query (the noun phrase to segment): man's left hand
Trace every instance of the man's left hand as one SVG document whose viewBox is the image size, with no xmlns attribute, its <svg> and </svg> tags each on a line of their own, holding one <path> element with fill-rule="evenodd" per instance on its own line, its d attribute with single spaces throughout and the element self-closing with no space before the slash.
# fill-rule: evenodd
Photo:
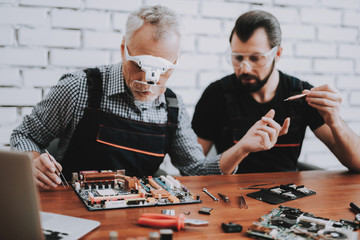
<svg viewBox="0 0 360 240">
<path fill-rule="evenodd" d="M 306 100 L 310 106 L 318 110 L 327 125 L 332 126 L 337 125 L 341 123 L 340 112 L 340 107 L 342 100 L 340 93 L 334 88 L 326 84 L 321 86 L 315 87 L 310 90 L 305 90 L 302 92 L 307 94 Z"/>
</svg>

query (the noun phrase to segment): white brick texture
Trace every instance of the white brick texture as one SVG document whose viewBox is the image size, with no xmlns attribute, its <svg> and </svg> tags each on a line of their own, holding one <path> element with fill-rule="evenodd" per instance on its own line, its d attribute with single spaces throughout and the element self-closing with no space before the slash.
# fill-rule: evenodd
<svg viewBox="0 0 360 240">
<path fill-rule="evenodd" d="M 354 9 L 358 9 L 359 7 L 359 1 L 357 0 L 340 0 L 342 1 L 334 0 L 321 0 L 320 3 L 321 5 L 325 7 L 336 8 Z"/>
<path fill-rule="evenodd" d="M 185 31 L 186 33 L 199 34 L 219 34 L 221 31 L 221 21 L 213 19 L 208 19 L 188 18 L 183 19 Z"/>
<path fill-rule="evenodd" d="M 340 46 L 339 53 L 339 57 L 344 58 L 349 58 L 353 59 L 360 58 L 360 45 L 353 45 L 345 44 L 341 44 Z"/>
<path fill-rule="evenodd" d="M 258 9 L 269 12 L 270 13 L 277 17 L 278 21 L 282 24 L 283 23 L 295 23 L 299 22 L 299 15 L 297 9 L 295 8 L 290 7 L 286 8 L 278 7 L 273 7 L 266 6 L 262 7 L 258 7 L 254 9 Z"/>
<path fill-rule="evenodd" d="M 9 27 L 0 27 L 0 45 L 12 45 L 14 44 L 15 36 L 15 32 L 13 28 Z"/>
<path fill-rule="evenodd" d="M 43 49 L 19 49 L 21 48 L 15 49 L 1 49 L 0 47 L 0 64 L 8 65 L 27 66 L 46 66 L 47 64 L 47 50 Z"/>
<path fill-rule="evenodd" d="M 0 69 L 0 86 L 20 86 L 20 78 L 19 69 L 15 68 L 3 68 L 5 69 Z"/>
<path fill-rule="evenodd" d="M 6 125 L 14 123 L 17 119 L 17 108 L 15 107 L 0 107 L 0 126 L 2 125 Z"/>
<path fill-rule="evenodd" d="M 146 0 L 145 3 L 145 5 L 149 5 L 150 6 L 154 5 L 158 5 L 158 4 L 166 6 L 172 9 L 176 10 L 176 12 L 182 15 L 194 15 L 198 14 L 199 10 L 199 5 L 200 5 L 198 1 L 186 0 Z"/>
<path fill-rule="evenodd" d="M 81 7 L 81 0 L 63 0 L 59 1 L 57 0 L 20 0 L 20 4 L 22 5 L 35 6 L 57 7 L 70 8 L 77 8 Z"/>
<path fill-rule="evenodd" d="M 360 91 L 351 91 L 349 101 L 350 106 L 360 106 Z"/>
<path fill-rule="evenodd" d="M 310 7 L 315 5 L 317 1 L 318 0 L 306 0 L 296 1 L 280 0 L 274 0 L 274 3 L 277 4 L 284 6 L 284 5 L 287 6 L 308 6 Z"/>
<path fill-rule="evenodd" d="M 208 37 L 199 37 L 198 40 L 198 50 L 203 53 L 220 53 L 224 54 L 229 47 L 229 42 L 228 38 Z"/>
<path fill-rule="evenodd" d="M 19 44 L 23 45 L 38 46 L 60 47 L 64 47 L 73 48 L 80 47 L 80 31 L 76 30 L 48 30 L 26 29 L 18 29 Z"/>
<path fill-rule="evenodd" d="M 206 17 L 228 18 L 235 19 L 240 15 L 250 10 L 248 5 L 244 4 L 235 3 L 218 1 L 207 1 L 209 2 L 204 2 L 202 3 L 201 14 Z"/>
<path fill-rule="evenodd" d="M 0 91 L 0 105 L 5 106 L 32 106 L 36 104 L 37 102 L 41 100 L 41 89 L 26 89 L 6 88 L 1 88 Z"/>
<path fill-rule="evenodd" d="M 313 23 L 325 24 L 336 25 L 340 25 L 341 21 L 341 14 L 342 14 L 340 10 L 330 9 L 323 9 L 309 8 L 305 8 L 307 9 L 302 9 L 300 14 L 301 18 L 301 21 L 305 23 L 310 23 L 315 24 Z"/>
<path fill-rule="evenodd" d="M 22 73 L 24 82 L 24 86 L 29 87 L 39 87 L 48 88 L 56 84 L 62 75 L 63 74 L 68 72 L 68 69 L 65 73 L 65 71 L 48 69 L 24 69 Z"/>
<path fill-rule="evenodd" d="M 348 11 L 344 13 L 344 24 L 350 26 L 360 26 L 360 16 L 359 11 Z"/>
<path fill-rule="evenodd" d="M 83 35 L 84 47 L 87 48 L 107 49 L 111 49 L 115 50 L 116 49 L 120 51 L 120 47 L 123 37 L 123 35 L 119 33 L 115 32 L 105 32 L 85 31 Z"/>
<path fill-rule="evenodd" d="M 23 8 L 19 7 L 18 8 L 12 7 L 0 7 L 0 25 L 4 24 L 11 25 L 15 25 L 38 26 L 48 26 L 49 24 L 49 19 L 47 15 L 48 10 L 44 9 Z"/>
<path fill-rule="evenodd" d="M 287 39 L 306 40 L 314 40 L 316 36 L 315 26 L 305 26 L 289 25 L 285 25 L 285 24 L 281 27 L 284 40 Z"/>
<path fill-rule="evenodd" d="M 100 0 L 102 1 L 94 0 L 86 0 L 85 3 L 86 8 L 92 9 L 96 9 L 119 11 L 133 11 L 140 7 L 141 7 L 141 0 L 130 0 L 132 1 L 124 0 Z"/>
<path fill-rule="evenodd" d="M 297 43 L 295 49 L 296 47 L 296 56 L 301 56 L 312 57 L 310 56 L 317 57 L 335 57 L 336 53 L 336 46 L 335 44 L 317 43 Z"/>
<path fill-rule="evenodd" d="M 90 51 L 68 50 L 60 50 L 56 49 L 51 51 L 50 56 L 50 61 L 52 65 L 57 66 L 70 67 L 68 66 L 79 67 L 90 67 L 98 65 L 108 64 L 109 63 L 110 55 L 109 53 L 102 51 L 96 51 L 88 50 Z"/>
<path fill-rule="evenodd" d="M 55 9 L 51 11 L 52 20 L 52 24 L 54 27 L 58 27 L 76 29 L 82 29 L 80 28 L 89 29 L 110 29 L 110 14 L 104 12 L 90 11 L 83 11 L 65 10 Z"/>
<path fill-rule="evenodd" d="M 322 41 L 327 41 L 334 42 L 332 41 L 347 42 L 355 42 L 358 36 L 358 32 L 356 29 L 352 28 L 348 28 L 330 27 L 319 27 L 318 30 L 318 39 Z"/>
<path fill-rule="evenodd" d="M 168 87 L 172 89 L 181 88 L 190 88 L 195 89 L 196 87 L 196 71 L 186 71 L 176 70 L 178 71 L 174 71 L 174 72 L 168 80 L 167 85 Z"/>
<path fill-rule="evenodd" d="M 338 79 L 337 83 L 337 87 L 340 89 L 355 89 L 360 90 L 360 77 L 358 76 L 339 76 Z"/>
<path fill-rule="evenodd" d="M 339 73 L 348 73 L 353 71 L 353 61 L 347 60 L 322 60 L 318 59 L 320 60 L 315 60 L 315 65 L 314 63 L 315 69 L 313 69 L 317 72 Z"/>
<path fill-rule="evenodd" d="M 249 10 L 259 9 L 269 12 L 279 19 L 282 31 L 283 54 L 276 66 L 285 73 L 291 74 L 316 86 L 327 84 L 334 86 L 340 91 L 343 99 L 341 115 L 359 135 L 360 126 L 360 0 L 303 0 L 299 1 L 279 0 L 111 0 L 0 0 L 0 148 L 7 147 L 12 129 L 21 122 L 23 116 L 31 112 L 32 108 L 49 90 L 52 85 L 56 84 L 62 74 L 89 67 L 118 62 L 121 60 L 120 45 L 125 32 L 125 24 L 130 13 L 142 6 L 159 4 L 167 6 L 179 13 L 182 19 L 184 30 L 181 55 L 178 66 L 168 82 L 168 87 L 183 97 L 191 118 L 196 103 L 205 88 L 212 82 L 234 72 L 232 68 L 227 62 L 224 53 L 229 45 L 228 41 L 230 34 L 239 15 Z M 341 165 L 311 131 L 307 131 L 300 160 L 321 166 L 327 169 L 344 169 Z M 170 171 L 176 172 L 169 161 L 161 166 Z"/>
</svg>

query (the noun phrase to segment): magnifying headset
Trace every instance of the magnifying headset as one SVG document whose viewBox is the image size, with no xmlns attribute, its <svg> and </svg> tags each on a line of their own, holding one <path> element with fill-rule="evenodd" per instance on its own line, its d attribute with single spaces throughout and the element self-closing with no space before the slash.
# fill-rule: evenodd
<svg viewBox="0 0 360 240">
<path fill-rule="evenodd" d="M 135 62 L 141 69 L 141 70 L 145 72 L 145 78 L 146 82 L 138 80 L 134 80 L 131 84 L 131 86 L 135 91 L 142 92 L 150 92 L 154 94 L 159 94 L 163 92 L 166 87 L 165 85 L 158 84 L 160 79 L 160 75 L 166 73 L 170 69 L 175 68 L 176 64 L 174 64 L 165 59 L 160 57 L 156 57 L 149 55 L 143 55 L 131 56 L 129 55 L 126 43 L 125 44 L 125 59 Z"/>
</svg>

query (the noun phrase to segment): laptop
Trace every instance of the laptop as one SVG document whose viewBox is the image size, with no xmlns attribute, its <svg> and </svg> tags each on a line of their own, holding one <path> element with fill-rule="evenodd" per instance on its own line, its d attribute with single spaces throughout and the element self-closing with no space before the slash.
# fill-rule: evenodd
<svg viewBox="0 0 360 240">
<path fill-rule="evenodd" d="M 100 222 L 86 219 L 39 211 L 40 207 L 37 189 L 32 172 L 32 156 L 28 153 L 23 153 L 0 150 L 0 187 L 1 191 L 0 204 L 0 239 L 25 239 L 29 240 L 48 239 L 78 239 L 99 226 Z"/>
</svg>

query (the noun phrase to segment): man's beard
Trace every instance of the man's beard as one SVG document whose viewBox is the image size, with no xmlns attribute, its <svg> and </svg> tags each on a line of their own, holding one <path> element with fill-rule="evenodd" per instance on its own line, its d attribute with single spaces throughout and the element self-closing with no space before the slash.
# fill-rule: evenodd
<svg viewBox="0 0 360 240">
<path fill-rule="evenodd" d="M 256 92 L 260 90 L 268 81 L 269 78 L 273 71 L 275 63 L 275 61 L 273 61 L 271 68 L 269 72 L 265 77 L 265 78 L 261 80 L 260 78 L 254 75 L 250 74 L 243 74 L 239 76 L 237 76 L 237 78 L 239 81 L 241 85 L 243 90 L 250 93 Z M 255 83 L 243 83 L 242 79 L 254 79 L 255 81 Z"/>
</svg>

